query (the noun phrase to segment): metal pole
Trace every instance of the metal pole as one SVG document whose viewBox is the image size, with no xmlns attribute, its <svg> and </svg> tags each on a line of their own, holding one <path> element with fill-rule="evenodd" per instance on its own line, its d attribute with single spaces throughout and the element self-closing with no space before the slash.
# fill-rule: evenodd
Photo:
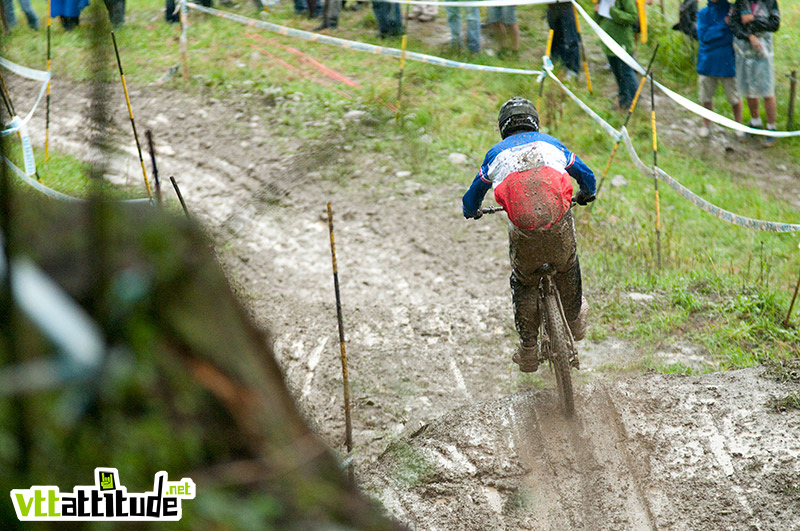
<svg viewBox="0 0 800 531">
<path fill-rule="evenodd" d="M 176 181 L 173 176 L 170 176 L 170 180 L 177 195 L 183 210 L 187 218 L 191 218 L 180 190 Z"/>
<path fill-rule="evenodd" d="M 49 161 L 49 136 L 50 114 L 50 79 L 48 79 L 46 91 L 46 128 L 45 151 L 45 162 Z M 47 38 L 46 65 L 48 74 L 51 70 L 51 0 L 48 0 L 47 27 L 46 26 Z"/>
<path fill-rule="evenodd" d="M 337 316 L 338 327 L 344 391 L 344 401 L 346 436 L 346 447 L 349 456 L 352 452 L 352 429 L 350 409 L 350 394 L 344 333 L 338 277 L 337 263 L 336 259 L 333 226 L 331 202 L 327 202 L 327 209 L 332 259 L 333 275 L 335 291 Z M 349 467 L 349 478 L 353 481 L 353 470 L 352 463 Z"/>
<path fill-rule="evenodd" d="M 161 204 L 161 189 L 156 160 L 154 147 L 153 138 L 151 130 L 147 129 L 145 132 L 146 138 L 148 142 L 148 147 L 151 160 L 153 174 L 156 190 L 156 200 L 160 206 Z"/>
<path fill-rule="evenodd" d="M 543 94 L 544 86 L 544 82 L 547 76 L 543 76 L 540 84 L 539 91 L 536 104 L 536 109 L 538 115 Z M 548 38 L 545 55 L 549 58 L 551 51 L 552 43 L 554 34 L 554 30 L 550 29 L 549 31 Z M 540 119 L 541 122 L 541 116 Z"/>
<path fill-rule="evenodd" d="M 143 159 L 142 152 L 136 128 L 128 91 L 127 88 L 116 40 L 114 32 L 111 30 L 111 34 L 117 61 L 127 105 L 128 110 L 140 162 L 144 180 L 149 198 L 152 198 L 152 192 L 148 180 Z"/>
<path fill-rule="evenodd" d="M 593 90 L 587 60 L 586 61 L 584 42 L 583 44 L 579 18 L 579 14 L 574 4 L 573 7 L 573 11 L 575 20 L 576 28 L 579 38 L 579 43 L 581 54 L 581 58 L 583 62 L 586 77 L 587 85 L 590 94 L 593 94 Z"/>
<path fill-rule="evenodd" d="M 626 127 L 634 111 L 645 82 L 650 73 L 652 65 L 657 53 L 660 44 L 656 44 L 656 45 L 646 70 L 645 76 L 641 79 L 633 100 L 628 110 L 623 126 Z M 613 147 L 610 157 L 598 183 L 596 194 L 598 196 L 620 144 L 622 140 L 617 140 Z M 588 211 L 591 212 L 591 208 L 594 203 L 590 203 Z"/>
<path fill-rule="evenodd" d="M 660 232 L 660 204 L 658 187 L 657 166 L 657 143 L 656 120 L 654 92 L 654 81 L 651 73 L 650 78 L 651 114 L 652 141 L 653 149 L 653 177 L 655 197 L 655 205 L 656 213 L 655 228 L 657 244 L 657 260 L 658 270 L 660 271 L 662 267 Z"/>
<path fill-rule="evenodd" d="M 797 80 L 796 74 L 796 70 L 791 71 L 790 84 L 790 93 L 788 106 L 787 119 L 787 123 L 786 128 L 789 132 L 793 129 L 794 123 L 793 125 L 794 105 L 796 92 Z"/>
</svg>

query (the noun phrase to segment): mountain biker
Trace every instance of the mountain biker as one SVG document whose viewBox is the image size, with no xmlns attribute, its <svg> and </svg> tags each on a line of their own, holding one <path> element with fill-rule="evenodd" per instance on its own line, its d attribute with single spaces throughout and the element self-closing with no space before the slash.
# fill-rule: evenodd
<svg viewBox="0 0 800 531">
<path fill-rule="evenodd" d="M 540 321 L 537 303 L 538 277 L 533 273 L 546 262 L 555 267 L 554 279 L 560 293 L 565 315 L 575 340 L 584 339 L 587 323 L 588 305 L 582 295 L 581 278 L 571 206 L 573 187 L 570 176 L 576 179 L 580 188 L 574 199 L 581 206 L 595 200 L 595 178 L 593 172 L 558 140 L 539 131 L 539 117 L 534 105 L 523 97 L 514 97 L 504 103 L 499 112 L 498 124 L 502 140 L 489 150 L 477 175 L 462 200 L 463 215 L 467 218 L 481 218 L 480 206 L 487 191 L 493 187 L 495 199 L 505 210 L 509 219 L 509 251 L 512 270 L 510 278 L 516 328 L 520 337 L 520 344 L 512 359 L 523 372 L 536 372 L 539 363 L 537 339 Z"/>
</svg>

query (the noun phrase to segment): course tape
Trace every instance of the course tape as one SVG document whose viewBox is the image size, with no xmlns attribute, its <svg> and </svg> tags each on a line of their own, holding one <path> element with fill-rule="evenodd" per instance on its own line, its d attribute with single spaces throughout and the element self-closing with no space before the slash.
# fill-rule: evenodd
<svg viewBox="0 0 800 531">
<path fill-rule="evenodd" d="M 545 67 L 545 70 L 550 78 L 552 78 L 567 94 L 571 99 L 593 119 L 600 125 L 603 130 L 616 141 L 621 140 L 621 132 L 614 128 L 581 100 L 567 87 L 552 73 L 552 68 Z"/>
<path fill-rule="evenodd" d="M 36 108 L 46 92 L 47 83 L 50 79 L 50 72 L 36 70 L 16 64 L 4 58 L 0 57 L 0 66 L 1 66 L 18 75 L 24 77 L 42 82 L 42 86 L 40 90 L 37 98 L 28 114 L 22 119 L 14 125 L 10 125 L 4 130 L 0 132 L 0 135 L 5 136 L 17 132 L 20 127 L 28 123 L 32 117 Z M 14 120 L 12 120 L 11 124 L 14 124 Z"/>
<path fill-rule="evenodd" d="M 676 93 L 658 82 L 654 85 L 681 107 L 725 127 L 754 135 L 759 135 L 775 137 L 791 137 L 800 136 L 800 131 L 775 131 L 751 128 L 707 109 L 696 103 Z M 641 75 L 645 75 L 646 71 L 633 57 L 600 27 L 597 23 L 575 0 L 571 0 L 574 6 L 605 45 L 619 58 Z"/>
<path fill-rule="evenodd" d="M 341 48 L 401 58 L 404 52 L 399 49 L 382 47 L 361 42 L 347 40 L 316 33 L 301 30 L 253 19 L 236 14 L 196 5 L 190 2 L 185 2 L 187 7 L 204 13 L 233 21 L 248 26 L 261 28 L 281 35 L 299 38 L 310 41 L 333 45 Z M 458 69 L 473 70 L 538 76 L 544 73 L 537 70 L 516 69 L 460 62 L 420 53 L 405 51 L 405 59 L 429 64 Z"/>
<path fill-rule="evenodd" d="M 14 173 L 24 182 L 47 196 L 57 200 L 69 202 L 83 202 L 88 201 L 85 199 L 72 197 L 52 189 L 25 174 L 25 172 L 18 167 L 6 157 L 2 157 L 5 162 Z M 151 203 L 152 201 L 148 198 L 139 199 L 121 200 L 115 202 L 128 204 Z"/>
<path fill-rule="evenodd" d="M 739 215 L 718 207 L 694 193 L 657 166 L 656 171 L 658 179 L 664 182 L 680 195 L 702 210 L 723 221 L 746 228 L 770 232 L 784 233 L 800 231 L 800 225 L 760 220 Z M 653 168 L 646 165 L 642 162 L 635 150 L 626 128 L 622 127 L 622 138 L 634 164 L 641 173 L 647 176 L 652 176 Z"/>
</svg>

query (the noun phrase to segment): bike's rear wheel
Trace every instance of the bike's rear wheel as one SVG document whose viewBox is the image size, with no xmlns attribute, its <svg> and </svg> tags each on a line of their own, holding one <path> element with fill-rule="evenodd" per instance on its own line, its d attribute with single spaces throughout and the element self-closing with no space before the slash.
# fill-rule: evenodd
<svg viewBox="0 0 800 531">
<path fill-rule="evenodd" d="M 571 417 L 574 413 L 574 401 L 571 376 L 570 356 L 571 350 L 567 326 L 562 316 L 555 293 L 544 297 L 544 305 L 545 316 L 550 335 L 550 355 L 552 367 L 555 373 L 559 395 L 566 415 Z"/>
</svg>

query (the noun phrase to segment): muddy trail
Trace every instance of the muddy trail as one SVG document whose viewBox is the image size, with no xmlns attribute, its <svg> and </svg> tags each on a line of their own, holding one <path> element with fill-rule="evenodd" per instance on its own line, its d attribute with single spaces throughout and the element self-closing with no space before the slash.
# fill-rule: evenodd
<svg viewBox="0 0 800 531">
<path fill-rule="evenodd" d="M 649 374 L 620 377 L 602 372 L 605 365 L 642 356 L 635 347 L 613 339 L 581 345 L 581 372 L 576 374 L 578 418 L 569 423 L 555 410 L 554 381 L 546 372 L 534 378 L 520 374 L 509 358 L 516 344 L 509 290 L 506 224 L 500 216 L 469 223 L 460 217 L 460 197 L 474 175 L 472 166 L 453 164 L 453 172 L 465 176 L 460 184 L 428 185 L 405 173 L 392 152 L 374 153 L 373 142 L 385 133 L 368 113 L 308 120 L 307 126 L 331 131 L 319 141 L 302 140 L 287 134 L 281 120 L 286 113 L 304 114 L 302 94 L 271 97 L 245 93 L 224 101 L 159 87 L 134 87 L 131 94 L 140 132 L 149 127 L 155 133 L 161 177 L 176 176 L 191 211 L 214 241 L 222 266 L 256 321 L 272 331 L 276 352 L 297 402 L 311 424 L 336 451 L 344 451 L 342 387 L 325 205 L 332 201 L 352 392 L 356 472 L 359 483 L 400 520 L 417 529 L 800 529 L 800 410 L 776 411 L 768 403 L 798 390 L 797 380 L 779 383 L 760 368 L 692 378 Z M 54 148 L 90 162 L 98 159 L 87 143 L 88 86 L 60 81 L 53 86 L 51 141 Z M 121 90 L 114 86 L 112 92 L 115 151 L 108 158 L 110 180 L 144 189 Z M 35 90 L 31 83 L 15 82 L 11 86 L 22 109 Z M 43 112 L 36 115 L 31 126 L 33 141 L 44 144 Z M 691 365 L 693 355 L 671 350 L 662 355 Z M 744 153 L 754 167 L 759 163 L 758 153 Z"/>
</svg>

